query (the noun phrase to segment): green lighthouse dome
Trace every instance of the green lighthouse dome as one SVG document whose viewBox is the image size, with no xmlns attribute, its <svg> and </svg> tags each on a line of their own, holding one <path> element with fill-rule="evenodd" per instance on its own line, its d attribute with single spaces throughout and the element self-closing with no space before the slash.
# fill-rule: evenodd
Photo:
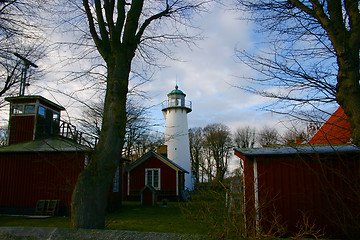
<svg viewBox="0 0 360 240">
<path fill-rule="evenodd" d="M 186 96 L 186 94 L 180 90 L 178 89 L 178 85 L 176 85 L 174 90 L 173 90 L 166 96 L 175 95 L 181 95 Z"/>
</svg>

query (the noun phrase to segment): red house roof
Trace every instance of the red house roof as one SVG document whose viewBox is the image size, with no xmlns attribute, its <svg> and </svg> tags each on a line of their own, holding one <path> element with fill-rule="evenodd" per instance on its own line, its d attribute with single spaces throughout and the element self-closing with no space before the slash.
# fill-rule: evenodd
<svg viewBox="0 0 360 240">
<path fill-rule="evenodd" d="M 187 171 L 166 157 L 158 153 L 153 151 L 150 151 L 148 152 L 140 158 L 134 162 L 128 167 L 127 167 L 126 171 L 130 171 L 148 159 L 152 156 L 154 156 L 158 159 L 163 162 L 167 165 L 176 170 L 179 171 L 187 173 L 189 172 Z"/>
<path fill-rule="evenodd" d="M 336 144 L 347 143 L 351 141 L 351 129 L 350 124 L 346 115 L 340 106 L 332 115 L 322 126 L 316 133 L 308 142 L 310 144 Z"/>
</svg>

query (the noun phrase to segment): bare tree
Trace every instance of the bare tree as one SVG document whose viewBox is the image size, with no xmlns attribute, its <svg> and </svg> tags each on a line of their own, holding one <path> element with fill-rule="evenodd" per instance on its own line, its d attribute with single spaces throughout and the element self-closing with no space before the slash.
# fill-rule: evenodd
<svg viewBox="0 0 360 240">
<path fill-rule="evenodd" d="M 190 151 L 191 161 L 192 171 L 195 178 L 195 184 L 198 184 L 200 181 L 200 166 L 202 166 L 204 161 L 203 156 L 203 147 L 204 139 L 202 131 L 202 128 L 198 127 L 194 128 L 190 128 L 189 131 L 189 137 Z"/>
<path fill-rule="evenodd" d="M 271 128 L 267 126 L 264 126 L 261 131 L 259 131 L 257 138 L 258 143 L 263 146 L 268 145 L 273 145 L 279 143 L 279 136 L 278 132 L 275 128 Z"/>
<path fill-rule="evenodd" d="M 155 134 L 152 128 L 155 126 L 148 117 L 148 108 L 143 106 L 130 97 L 127 101 L 127 116 L 125 140 L 123 150 L 123 157 L 131 161 L 135 160 L 147 151 L 154 149 L 158 145 L 160 145 L 162 141 L 162 137 Z M 81 126 L 81 130 L 89 137 L 99 139 L 101 133 L 101 129 L 103 116 L 103 109 L 104 103 L 101 101 L 88 104 L 82 113 L 82 117 L 77 119 Z M 91 139 L 88 140 L 92 143 Z"/>
<path fill-rule="evenodd" d="M 151 119 L 147 117 L 149 114 L 148 112 L 149 108 L 143 106 L 139 103 L 129 98 L 127 105 L 127 124 L 126 129 L 125 144 L 123 149 L 124 151 L 123 156 L 130 160 L 136 160 L 138 156 L 135 151 L 136 147 L 140 142 L 145 140 L 146 144 L 141 144 L 148 147 L 142 149 L 146 151 L 154 148 L 156 143 L 158 143 L 158 139 L 153 138 L 150 136 L 154 136 L 157 134 L 152 134 L 153 130 L 152 128 L 155 124 L 151 124 Z"/>
<path fill-rule="evenodd" d="M 234 142 L 237 148 L 253 148 L 255 143 L 256 137 L 255 133 L 256 134 L 255 128 L 251 128 L 250 126 L 248 126 L 241 128 L 237 128 L 234 134 Z"/>
<path fill-rule="evenodd" d="M 251 17 L 259 24 L 262 30 L 269 33 L 269 40 L 274 43 L 271 55 L 262 54 L 256 57 L 245 52 L 239 52 L 239 56 L 250 66 L 262 74 L 263 78 L 258 81 L 263 87 L 266 82 L 283 89 L 278 91 L 263 89 L 247 88 L 249 90 L 261 95 L 277 99 L 282 103 L 290 101 L 295 102 L 297 107 L 309 104 L 313 107 L 324 108 L 323 104 L 337 102 L 344 110 L 350 121 L 354 143 L 358 145 L 360 141 L 360 97 L 359 74 L 360 24 L 359 1 L 355 0 L 336 1 L 330 0 L 314 0 L 304 1 L 298 0 L 254 1 L 238 0 L 239 4 L 253 13 Z M 282 105 L 285 112 L 290 110 Z M 294 111 L 294 106 L 289 109 Z"/>
<path fill-rule="evenodd" d="M 202 165 L 201 164 L 202 174 L 206 176 L 208 182 L 212 182 L 213 181 L 215 176 L 214 171 L 216 174 L 216 168 L 212 155 L 211 149 L 206 146 L 204 142 L 204 161 Z"/>
<path fill-rule="evenodd" d="M 170 39 L 181 39 L 181 34 L 169 35 L 165 34 L 157 35 L 155 31 L 150 31 L 153 25 L 157 28 L 161 28 L 160 24 L 167 19 L 180 23 L 183 18 L 190 17 L 193 12 L 205 3 L 203 1 L 199 2 L 181 0 L 171 1 L 152 1 L 136 0 L 128 1 L 120 0 L 116 1 L 100 0 L 89 1 L 83 0 L 83 6 L 88 22 L 91 35 L 97 50 L 105 62 L 107 68 L 106 85 L 106 91 L 102 124 L 99 142 L 89 164 L 79 176 L 72 196 L 72 222 L 74 227 L 87 228 L 104 228 L 107 198 L 113 177 L 122 155 L 126 130 L 126 105 L 130 73 L 133 59 L 137 53 L 141 53 L 140 49 L 151 46 L 152 42 Z"/>
<path fill-rule="evenodd" d="M 297 143 L 298 140 L 304 140 L 305 136 L 305 134 L 304 132 L 300 132 L 295 128 L 289 128 L 291 129 L 287 129 L 281 137 L 281 140 L 283 144 L 290 144 Z"/>
<path fill-rule="evenodd" d="M 77 119 L 80 124 L 80 126 L 83 131 L 88 133 L 98 138 L 100 137 L 101 129 L 103 114 L 103 102 L 99 101 L 101 102 L 98 102 L 88 103 L 88 106 L 83 110 L 81 118 Z"/>
<path fill-rule="evenodd" d="M 216 172 L 215 181 L 223 181 L 226 171 L 227 173 L 230 154 L 232 151 L 233 146 L 232 142 L 232 138 L 230 130 L 226 125 L 219 123 L 211 124 L 206 126 L 203 130 L 204 140 L 204 145 L 208 150 L 214 162 L 216 168 Z"/>
<path fill-rule="evenodd" d="M 137 159 L 146 153 L 151 150 L 156 150 L 157 147 L 164 144 L 165 136 L 163 133 L 160 133 L 152 131 L 147 131 L 142 133 L 141 133 L 137 139 L 135 143 L 134 141 L 131 151 L 132 151 L 131 157 L 130 155 L 129 160 L 133 161 Z"/>
<path fill-rule="evenodd" d="M 29 64 L 19 57 L 20 56 L 30 61 L 34 61 L 43 57 L 45 51 L 45 47 L 41 29 L 36 18 L 38 14 L 42 9 L 40 6 L 40 1 L 12 0 L 0 2 L 0 97 L 16 94 L 19 90 L 17 87 L 22 77 L 24 77 L 24 65 Z M 34 75 L 34 69 L 30 68 L 27 71 L 27 84 Z M 0 107 L 5 103 L 2 99 L 0 102 Z"/>
</svg>

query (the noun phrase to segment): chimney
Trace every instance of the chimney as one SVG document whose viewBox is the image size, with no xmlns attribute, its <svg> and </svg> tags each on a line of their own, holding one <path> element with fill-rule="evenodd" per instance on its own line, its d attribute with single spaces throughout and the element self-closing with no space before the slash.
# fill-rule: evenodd
<svg viewBox="0 0 360 240">
<path fill-rule="evenodd" d="M 296 144 L 300 144 L 303 140 L 303 137 L 301 136 L 296 136 L 294 140 L 295 145 Z"/>
<path fill-rule="evenodd" d="M 158 153 L 164 156 L 165 157 L 167 157 L 167 145 L 161 145 L 157 146 L 157 153 Z"/>
</svg>

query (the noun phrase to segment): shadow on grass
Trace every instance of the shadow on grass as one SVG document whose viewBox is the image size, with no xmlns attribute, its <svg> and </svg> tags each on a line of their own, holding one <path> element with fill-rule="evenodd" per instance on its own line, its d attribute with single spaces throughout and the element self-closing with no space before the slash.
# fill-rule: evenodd
<svg viewBox="0 0 360 240">
<path fill-rule="evenodd" d="M 107 215 L 106 220 L 106 229 L 113 230 L 122 230 L 146 232 L 174 233 L 189 234 L 196 234 L 203 235 L 207 234 L 207 227 L 198 221 L 192 220 L 182 213 L 179 203 L 170 202 L 167 207 L 159 206 L 154 207 L 146 206 L 142 206 L 137 202 L 123 202 L 123 207 Z M 58 228 L 71 228 L 71 221 L 70 217 L 55 217 L 44 219 L 33 219 L 22 216 L 0 216 L 0 227 L 35 227 Z M 187 206 L 182 203 L 182 207 Z"/>
<path fill-rule="evenodd" d="M 148 231 L 153 232 L 176 233 L 199 234 L 203 235 L 207 233 L 207 227 L 200 222 L 189 219 L 188 216 L 182 213 L 181 207 L 186 207 L 186 204 L 182 203 L 180 208 L 180 203 L 170 202 L 166 207 L 160 206 L 153 207 L 149 206 L 142 206 L 137 202 L 124 202 L 123 207 L 116 211 L 107 215 L 106 224 L 107 229 L 127 230 L 134 231 Z"/>
</svg>

